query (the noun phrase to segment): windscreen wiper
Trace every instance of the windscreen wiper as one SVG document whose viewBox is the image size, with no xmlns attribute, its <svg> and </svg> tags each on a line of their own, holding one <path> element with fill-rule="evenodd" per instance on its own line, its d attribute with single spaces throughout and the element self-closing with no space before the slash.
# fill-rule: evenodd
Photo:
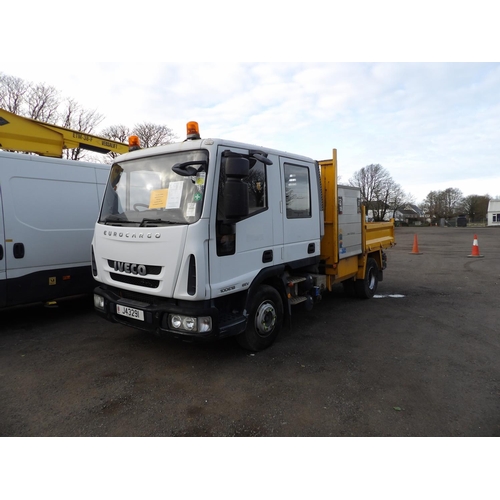
<svg viewBox="0 0 500 500">
<path fill-rule="evenodd" d="M 141 222 L 139 226 L 140 227 L 147 227 L 145 226 L 151 227 L 156 227 L 161 224 L 168 225 L 185 224 L 181 222 L 170 221 L 166 221 L 160 218 L 158 219 L 144 218 Z M 151 226 L 149 226 L 149 224 L 154 224 Z"/>
<path fill-rule="evenodd" d="M 108 216 L 102 221 L 106 224 L 115 222 L 129 224 L 134 222 L 129 220 L 128 220 L 125 215 L 117 215 L 113 214 Z"/>
<path fill-rule="evenodd" d="M 156 223 L 163 222 L 162 219 L 158 219 L 144 218 L 141 222 L 139 226 L 140 227 L 144 227 L 149 223 Z"/>
</svg>

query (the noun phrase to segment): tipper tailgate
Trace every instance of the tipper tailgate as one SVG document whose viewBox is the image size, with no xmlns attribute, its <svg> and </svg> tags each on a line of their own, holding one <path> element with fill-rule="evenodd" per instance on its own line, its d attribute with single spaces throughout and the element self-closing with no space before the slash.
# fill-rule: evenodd
<svg viewBox="0 0 500 500">
<path fill-rule="evenodd" d="M 365 249 L 369 252 L 392 247 L 395 243 L 395 230 L 394 219 L 389 222 L 365 222 Z"/>
</svg>

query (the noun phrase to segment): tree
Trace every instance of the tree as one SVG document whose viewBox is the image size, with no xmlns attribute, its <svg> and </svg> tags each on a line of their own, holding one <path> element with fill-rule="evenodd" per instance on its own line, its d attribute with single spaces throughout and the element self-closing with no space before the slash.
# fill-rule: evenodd
<svg viewBox="0 0 500 500">
<path fill-rule="evenodd" d="M 373 211 L 374 220 L 382 222 L 391 211 L 393 217 L 398 208 L 400 208 L 409 202 L 409 197 L 403 190 L 400 185 L 394 181 L 387 170 L 379 164 L 370 164 L 356 172 L 349 181 L 350 185 L 360 188 L 363 203 L 367 209 Z"/>
<path fill-rule="evenodd" d="M 130 136 L 134 135 L 138 137 L 142 148 L 146 148 L 169 144 L 175 141 L 177 138 L 172 129 L 164 125 L 158 125 L 148 122 L 136 125 L 131 131 L 126 125 L 112 125 L 103 130 L 100 135 L 109 139 L 121 142 L 127 143 Z M 107 154 L 112 158 L 115 158 L 118 154 L 111 152 Z"/>
<path fill-rule="evenodd" d="M 158 125 L 148 122 L 146 122 L 141 124 L 135 125 L 132 135 L 138 136 L 141 142 L 141 147 L 148 148 L 172 143 L 177 138 L 171 129 L 164 125 Z"/>
<path fill-rule="evenodd" d="M 131 135 L 134 135 L 127 126 L 123 125 L 112 125 L 101 131 L 101 135 L 106 138 L 120 142 L 127 143 L 128 139 Z"/>
<path fill-rule="evenodd" d="M 443 211 L 441 205 L 441 199 L 438 191 L 431 191 L 427 196 L 422 203 L 420 207 L 426 214 L 428 214 L 430 219 L 432 220 L 440 218 Z"/>
<path fill-rule="evenodd" d="M 25 102 L 27 107 L 26 114 L 29 118 L 47 123 L 56 123 L 59 117 L 58 109 L 60 104 L 59 92 L 52 86 L 48 86 L 44 84 L 29 84 L 25 97 Z"/>
<path fill-rule="evenodd" d="M 461 209 L 464 214 L 468 215 L 469 219 L 471 222 L 483 220 L 487 218 L 488 206 L 491 196 L 487 195 L 470 195 L 464 198 Z"/>
<path fill-rule="evenodd" d="M 61 113 L 61 126 L 67 128 L 90 134 L 94 132 L 94 128 L 104 119 L 104 116 L 100 114 L 95 110 L 87 110 L 83 108 L 73 99 L 70 98 L 65 101 L 63 109 Z M 75 148 L 73 149 L 66 149 L 62 155 L 68 159 L 75 160 L 81 160 L 88 157 L 89 153 L 79 148 Z"/>
<path fill-rule="evenodd" d="M 12 113 L 23 115 L 23 105 L 25 101 L 25 95 L 28 89 L 28 83 L 20 78 L 14 77 L 0 73 L 0 107 Z"/>
<path fill-rule="evenodd" d="M 448 188 L 443 191 L 431 191 L 424 200 L 421 207 L 426 213 L 428 213 L 431 219 L 450 218 L 460 214 L 463 203 L 463 196 L 461 191 L 456 188 Z"/>
</svg>

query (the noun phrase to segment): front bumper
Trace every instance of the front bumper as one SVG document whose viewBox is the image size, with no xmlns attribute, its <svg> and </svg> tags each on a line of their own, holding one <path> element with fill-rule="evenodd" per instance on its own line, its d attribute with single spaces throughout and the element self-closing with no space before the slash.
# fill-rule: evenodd
<svg viewBox="0 0 500 500">
<path fill-rule="evenodd" d="M 246 329 L 246 319 L 243 315 L 239 316 L 226 317 L 211 301 L 193 302 L 158 298 L 142 294 L 129 294 L 121 290 L 102 285 L 94 289 L 94 293 L 104 299 L 103 309 L 95 307 L 97 314 L 111 322 L 118 323 L 152 333 L 187 340 L 213 340 L 240 334 Z M 169 328 L 168 319 L 169 314 L 177 314 L 196 318 L 210 316 L 212 320 L 212 330 L 207 332 L 188 332 Z M 129 307 L 142 311 L 144 315 L 143 321 L 117 314 L 117 305 Z"/>
</svg>

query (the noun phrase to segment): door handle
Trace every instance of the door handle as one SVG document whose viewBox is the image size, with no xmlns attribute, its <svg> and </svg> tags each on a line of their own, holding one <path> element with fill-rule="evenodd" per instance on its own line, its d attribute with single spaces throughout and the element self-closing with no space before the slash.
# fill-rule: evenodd
<svg viewBox="0 0 500 500">
<path fill-rule="evenodd" d="M 24 258 L 25 254 L 25 249 L 24 244 L 20 243 L 15 243 L 13 247 L 13 253 L 15 258 L 18 259 Z"/>
<path fill-rule="evenodd" d="M 262 261 L 264 263 L 272 262 L 273 260 L 273 251 L 271 250 L 267 250 L 263 252 Z"/>
</svg>

